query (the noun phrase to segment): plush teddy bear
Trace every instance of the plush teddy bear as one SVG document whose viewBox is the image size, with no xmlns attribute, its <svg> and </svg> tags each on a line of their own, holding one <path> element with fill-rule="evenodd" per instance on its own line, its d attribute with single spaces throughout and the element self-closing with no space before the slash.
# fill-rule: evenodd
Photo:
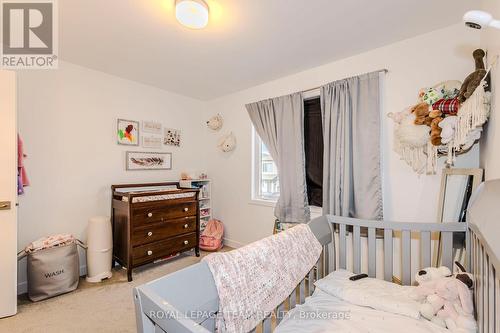
<svg viewBox="0 0 500 333">
<path fill-rule="evenodd" d="M 479 85 L 481 81 L 486 74 L 485 66 L 483 59 L 485 56 L 485 52 L 481 49 L 476 49 L 472 54 L 475 61 L 475 71 L 468 75 L 464 81 L 460 89 L 458 96 L 458 100 L 462 103 L 471 96 L 474 91 Z"/>
<path fill-rule="evenodd" d="M 438 125 L 445 119 L 441 117 L 437 117 L 432 120 L 431 125 L 431 135 L 430 133 L 431 141 L 432 145 L 437 146 L 441 146 L 442 144 L 442 137 L 441 139 L 442 128 Z"/>
<path fill-rule="evenodd" d="M 414 123 L 417 125 L 424 125 L 431 126 L 432 120 L 442 115 L 441 111 L 437 110 L 432 110 L 432 108 L 427 104 L 422 102 L 414 106 L 409 111 L 415 115 L 415 119 Z"/>
<path fill-rule="evenodd" d="M 223 119 L 221 115 L 219 114 L 217 114 L 209 119 L 206 123 L 209 128 L 213 130 L 217 131 L 221 129 L 223 125 Z"/>
</svg>

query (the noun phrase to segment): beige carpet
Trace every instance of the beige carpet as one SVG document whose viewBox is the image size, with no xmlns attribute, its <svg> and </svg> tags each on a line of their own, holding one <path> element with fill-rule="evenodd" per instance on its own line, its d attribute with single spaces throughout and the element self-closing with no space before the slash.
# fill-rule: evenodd
<svg viewBox="0 0 500 333">
<path fill-rule="evenodd" d="M 12 317 L 0 319 L 0 332 L 12 333 L 21 332 L 49 332 L 53 333 L 86 332 L 136 332 L 135 319 L 135 314 L 132 296 L 132 289 L 136 286 L 160 277 L 198 262 L 200 258 L 188 253 L 165 262 L 147 266 L 134 270 L 133 282 L 127 283 L 126 270 L 114 269 L 112 279 L 98 284 L 89 284 L 82 278 L 78 289 L 71 293 L 36 303 L 29 302 L 26 297 L 21 296 L 18 302 L 18 314 Z M 202 256 L 208 254 L 202 252 Z"/>
</svg>

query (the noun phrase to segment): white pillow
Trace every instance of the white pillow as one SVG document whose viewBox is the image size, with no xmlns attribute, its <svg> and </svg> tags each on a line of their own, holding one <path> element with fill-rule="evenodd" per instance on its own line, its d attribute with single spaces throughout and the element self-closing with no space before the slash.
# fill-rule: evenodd
<svg viewBox="0 0 500 333">
<path fill-rule="evenodd" d="M 412 318 L 419 319 L 420 315 L 419 308 L 421 304 L 409 297 L 413 287 L 407 286 L 402 286 L 382 280 L 367 277 L 356 281 L 349 280 L 348 278 L 356 274 L 345 270 L 337 270 L 324 278 L 314 283 L 316 287 L 332 296 L 339 298 L 356 305 L 370 307 L 374 309 L 396 314 L 407 316 Z"/>
</svg>

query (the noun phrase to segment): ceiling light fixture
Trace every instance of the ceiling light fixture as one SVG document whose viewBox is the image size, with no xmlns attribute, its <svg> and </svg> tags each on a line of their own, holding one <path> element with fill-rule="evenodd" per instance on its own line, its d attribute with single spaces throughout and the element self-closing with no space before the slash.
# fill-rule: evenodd
<svg viewBox="0 0 500 333">
<path fill-rule="evenodd" d="M 201 0 L 176 0 L 176 19 L 183 25 L 189 28 L 196 29 L 201 29 L 207 26 L 209 17 L 209 8 L 205 1 Z"/>
</svg>

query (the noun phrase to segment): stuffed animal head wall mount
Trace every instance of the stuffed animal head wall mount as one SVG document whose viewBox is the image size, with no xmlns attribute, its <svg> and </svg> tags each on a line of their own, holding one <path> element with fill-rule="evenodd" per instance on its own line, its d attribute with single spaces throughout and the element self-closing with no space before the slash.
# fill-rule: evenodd
<svg viewBox="0 0 500 333">
<path fill-rule="evenodd" d="M 219 114 L 218 114 L 208 119 L 210 120 L 206 121 L 207 127 L 215 131 L 217 131 L 221 129 L 223 125 L 223 119 L 221 115 Z"/>
<path fill-rule="evenodd" d="M 230 133 L 224 136 L 219 140 L 218 147 L 224 152 L 229 152 L 235 149 L 236 147 L 236 139 L 235 135 L 231 132 Z"/>
</svg>

